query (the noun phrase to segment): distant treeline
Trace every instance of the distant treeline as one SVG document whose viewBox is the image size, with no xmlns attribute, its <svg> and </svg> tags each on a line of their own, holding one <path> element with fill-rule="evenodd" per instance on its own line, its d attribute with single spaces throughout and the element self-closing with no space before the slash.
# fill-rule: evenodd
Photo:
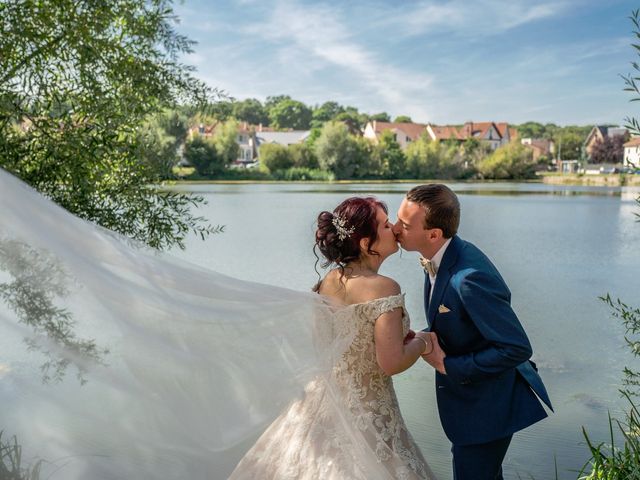
<svg viewBox="0 0 640 480">
<path fill-rule="evenodd" d="M 149 139 L 149 151 L 145 152 L 152 164 L 158 164 L 168 177 L 172 176 L 171 167 L 182 157 L 195 167 L 194 178 L 310 179 L 338 179 L 465 178 L 516 179 L 534 178 L 536 170 L 545 168 L 551 159 L 543 155 L 534 163 L 530 149 L 516 144 L 504 146 L 493 152 L 479 141 L 433 142 L 426 137 L 414 142 L 404 152 L 390 133 L 384 135 L 376 145 L 359 135 L 369 121 L 413 122 L 409 116 L 403 115 L 393 118 L 386 112 L 371 114 L 361 112 L 356 108 L 331 101 L 311 106 L 285 95 L 267 97 L 266 101 L 224 99 L 197 110 L 186 108 L 166 112 L 148 123 L 145 132 Z M 280 130 L 312 130 L 306 142 L 289 148 L 277 145 L 262 145 L 260 152 L 260 167 L 252 171 L 239 171 L 229 168 L 237 157 L 238 147 L 235 140 L 238 122 Z M 517 129 L 519 138 L 541 138 L 553 140 L 565 159 L 578 159 L 582 154 L 582 146 L 592 126 L 560 126 L 550 123 L 528 122 L 520 125 L 510 124 Z M 188 128 L 199 124 L 216 126 L 213 136 L 187 136 Z"/>
</svg>

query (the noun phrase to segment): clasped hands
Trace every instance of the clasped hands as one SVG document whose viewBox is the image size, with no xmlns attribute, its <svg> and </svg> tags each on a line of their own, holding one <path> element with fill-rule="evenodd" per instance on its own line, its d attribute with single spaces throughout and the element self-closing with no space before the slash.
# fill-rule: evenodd
<svg viewBox="0 0 640 480">
<path fill-rule="evenodd" d="M 442 374 L 446 374 L 444 363 L 444 358 L 446 357 L 446 353 L 442 349 L 439 343 L 437 335 L 433 332 L 416 332 L 410 329 L 404 340 L 405 344 L 415 337 L 420 337 L 425 341 L 426 345 L 424 353 L 421 355 L 423 359 L 435 369 Z"/>
</svg>

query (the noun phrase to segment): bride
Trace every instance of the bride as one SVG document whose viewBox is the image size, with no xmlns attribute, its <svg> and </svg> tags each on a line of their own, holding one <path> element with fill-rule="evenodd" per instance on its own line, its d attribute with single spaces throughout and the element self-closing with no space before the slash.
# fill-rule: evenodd
<svg viewBox="0 0 640 480">
<path fill-rule="evenodd" d="M 3 328 L 0 345 L 4 353 L 0 369 L 0 394 L 4 413 L 0 430 L 17 435 L 23 447 L 22 461 L 38 461 L 42 478 L 71 479 L 297 478 L 429 479 L 434 478 L 402 420 L 390 376 L 406 369 L 431 348 L 427 334 L 412 332 L 397 283 L 376 273 L 383 260 L 398 250 L 384 204 L 374 199 L 352 198 L 318 217 L 316 247 L 328 264 L 336 265 L 317 286 L 318 295 L 241 281 L 153 252 L 69 214 L 9 174 L 0 169 L 0 324 Z M 49 377 L 52 370 L 59 382 L 43 382 L 41 371 Z M 15 346 L 26 339 L 30 353 Z M 79 380 L 67 374 L 74 366 Z"/>
</svg>

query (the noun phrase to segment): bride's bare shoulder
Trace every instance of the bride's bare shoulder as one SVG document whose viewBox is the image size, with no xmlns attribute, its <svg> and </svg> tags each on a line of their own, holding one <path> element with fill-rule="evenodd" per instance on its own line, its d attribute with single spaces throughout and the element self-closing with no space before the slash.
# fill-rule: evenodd
<svg viewBox="0 0 640 480">
<path fill-rule="evenodd" d="M 400 293 L 400 287 L 398 283 L 391 278 L 378 274 L 373 274 L 347 278 L 339 269 L 335 269 L 328 272 L 322 280 L 317 293 L 333 298 L 345 304 L 363 303 L 380 298 L 396 295 Z"/>
<path fill-rule="evenodd" d="M 397 295 L 401 292 L 399 284 L 394 280 L 383 275 L 377 274 L 373 276 L 362 278 L 362 284 L 357 286 L 359 301 L 364 302 L 380 298 Z"/>
</svg>

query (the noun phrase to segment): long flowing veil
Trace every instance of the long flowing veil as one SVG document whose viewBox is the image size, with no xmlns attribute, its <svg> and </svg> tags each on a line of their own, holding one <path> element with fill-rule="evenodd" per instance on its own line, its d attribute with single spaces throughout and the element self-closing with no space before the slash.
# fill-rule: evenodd
<svg viewBox="0 0 640 480">
<path fill-rule="evenodd" d="M 321 364 L 313 338 L 326 306 L 318 295 L 237 280 L 157 253 L 71 215 L 0 168 L 0 348 L 0 398 L 3 404 L 0 425 L 6 436 L 15 434 L 23 446 L 23 464 L 42 459 L 43 478 L 85 479 L 146 478 L 168 479 L 225 478 L 251 443 L 290 401 L 300 395 L 306 382 L 317 373 Z"/>
<path fill-rule="evenodd" d="M 381 450 L 388 450 L 385 459 L 396 456 L 385 439 L 371 440 L 376 430 L 370 413 L 349 411 L 339 387 L 331 384 L 331 369 L 354 339 L 348 335 L 333 335 L 331 319 L 338 317 L 336 307 L 320 296 L 231 278 L 156 252 L 70 214 L 0 168 L 0 399 L 2 403 L 0 429 L 5 437 L 16 434 L 22 447 L 22 464 L 39 463 L 42 478 L 71 480 L 160 479 L 226 479 L 243 455 L 275 418 L 304 394 L 305 386 L 319 378 L 327 380 L 327 400 L 351 446 L 352 459 L 370 479 L 392 479 L 396 474 L 380 463 Z"/>
</svg>

